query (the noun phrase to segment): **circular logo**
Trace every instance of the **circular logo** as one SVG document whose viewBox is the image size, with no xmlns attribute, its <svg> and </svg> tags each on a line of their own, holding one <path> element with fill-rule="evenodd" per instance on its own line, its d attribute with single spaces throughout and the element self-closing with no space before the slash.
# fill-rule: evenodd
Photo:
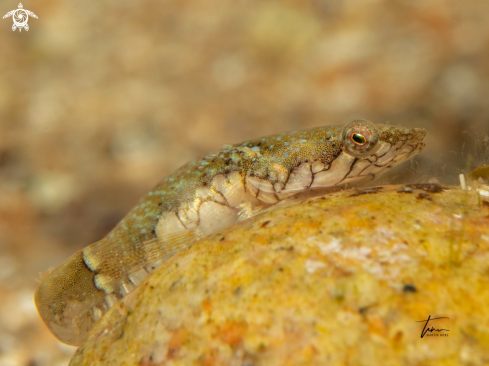
<svg viewBox="0 0 489 366">
<path fill-rule="evenodd" d="M 24 27 L 27 24 L 28 20 L 28 13 L 23 9 L 16 9 L 13 15 L 13 21 L 16 26 L 20 28 Z"/>
</svg>

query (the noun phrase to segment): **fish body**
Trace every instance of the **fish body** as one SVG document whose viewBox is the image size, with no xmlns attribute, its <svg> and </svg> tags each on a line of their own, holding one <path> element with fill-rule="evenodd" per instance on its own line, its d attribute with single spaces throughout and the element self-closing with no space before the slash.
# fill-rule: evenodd
<svg viewBox="0 0 489 366">
<path fill-rule="evenodd" d="M 58 339 L 67 344 L 78 345 L 85 339 L 89 331 L 110 307 L 144 281 L 148 274 L 175 254 L 184 250 L 203 237 L 216 232 L 236 222 L 247 218 L 290 197 L 316 190 L 320 191 L 358 185 L 372 179 L 394 166 L 410 158 L 422 150 L 425 129 L 373 124 L 364 120 L 356 120 L 344 126 L 328 126 L 279 134 L 230 145 L 187 164 L 165 179 L 144 197 L 139 202 L 106 237 L 76 253 L 42 280 L 35 296 L 36 305 L 43 320 Z"/>
</svg>

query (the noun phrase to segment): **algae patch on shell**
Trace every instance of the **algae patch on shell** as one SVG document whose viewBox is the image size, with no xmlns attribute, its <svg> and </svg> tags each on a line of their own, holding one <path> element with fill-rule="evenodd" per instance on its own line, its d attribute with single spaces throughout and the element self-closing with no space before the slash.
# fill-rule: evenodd
<svg viewBox="0 0 489 366">
<path fill-rule="evenodd" d="M 339 365 L 406 364 L 481 365 L 489 362 L 489 321 L 486 310 L 489 299 L 489 204 L 486 197 L 454 187 L 428 184 L 420 185 L 386 186 L 337 192 L 271 210 L 244 221 L 200 242 L 169 260 L 122 302 L 109 311 L 95 327 L 72 360 L 71 365 L 272 365 L 324 364 Z M 431 321 L 430 326 L 447 331 L 430 331 L 421 339 L 424 322 L 429 316 L 445 318 Z"/>
</svg>

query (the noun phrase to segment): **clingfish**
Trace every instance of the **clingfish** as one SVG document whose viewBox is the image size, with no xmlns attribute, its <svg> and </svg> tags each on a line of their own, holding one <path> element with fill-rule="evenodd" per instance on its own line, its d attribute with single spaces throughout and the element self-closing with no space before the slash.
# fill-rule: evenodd
<svg viewBox="0 0 489 366">
<path fill-rule="evenodd" d="M 425 147 L 423 140 L 426 133 L 424 129 L 375 124 L 364 120 L 356 120 L 344 126 L 335 125 L 279 134 L 224 147 L 182 167 L 165 179 L 144 197 L 138 203 L 107 236 L 76 253 L 43 279 L 35 295 L 36 306 L 46 325 L 59 340 L 70 345 L 78 345 L 84 340 L 95 323 L 118 301 L 143 282 L 148 275 L 171 257 L 189 247 L 198 240 L 293 196 L 317 190 L 331 190 L 360 185 L 417 154 Z"/>
</svg>

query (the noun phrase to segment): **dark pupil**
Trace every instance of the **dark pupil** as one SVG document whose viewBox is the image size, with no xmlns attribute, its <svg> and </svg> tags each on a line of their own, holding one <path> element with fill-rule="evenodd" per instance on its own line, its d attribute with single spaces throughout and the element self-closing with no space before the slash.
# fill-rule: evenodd
<svg viewBox="0 0 489 366">
<path fill-rule="evenodd" d="M 366 143 L 366 139 L 365 138 L 362 134 L 356 133 L 354 133 L 351 137 L 352 141 L 360 145 L 364 145 Z"/>
</svg>

